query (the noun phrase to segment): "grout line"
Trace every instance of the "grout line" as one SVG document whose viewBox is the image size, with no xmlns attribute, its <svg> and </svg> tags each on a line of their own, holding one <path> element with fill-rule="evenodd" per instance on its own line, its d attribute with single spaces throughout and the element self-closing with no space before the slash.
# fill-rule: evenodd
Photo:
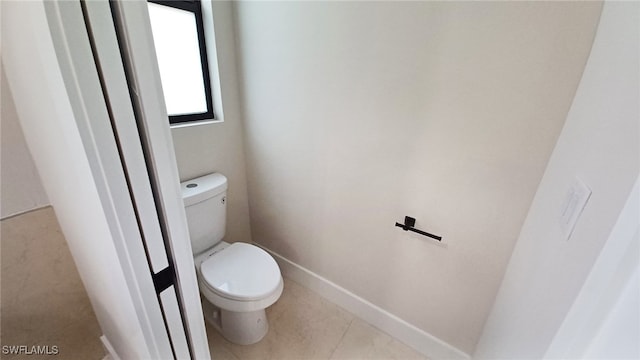
<svg viewBox="0 0 640 360">
<path fill-rule="evenodd" d="M 8 220 L 9 219 L 22 215 L 44 209 L 48 207 L 52 207 L 52 205 L 48 204 L 46 205 L 39 206 L 37 207 L 32 209 L 21 211 L 17 213 L 6 216 L 2 218 L 0 218 L 0 221 Z"/>
<path fill-rule="evenodd" d="M 353 323 L 356 319 L 357 317 L 354 315 L 353 315 L 351 320 L 349 323 L 349 324 L 343 333 L 340 339 L 328 358 L 328 360 L 334 359 L 333 358 L 333 357 L 338 348 L 342 343 L 347 333 L 351 327 Z"/>
</svg>

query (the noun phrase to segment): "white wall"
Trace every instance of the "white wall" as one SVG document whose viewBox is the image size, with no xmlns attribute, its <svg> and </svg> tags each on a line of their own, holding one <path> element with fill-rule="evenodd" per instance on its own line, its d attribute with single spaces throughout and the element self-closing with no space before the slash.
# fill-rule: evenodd
<svg viewBox="0 0 640 360">
<path fill-rule="evenodd" d="M 640 310 L 637 299 L 640 294 L 640 284 L 637 278 L 640 267 L 640 176 L 639 176 L 628 199 L 584 283 L 580 291 L 546 351 L 544 358 L 556 358 L 571 359 L 596 357 L 605 359 L 620 358 L 640 358 Z"/>
<path fill-rule="evenodd" d="M 181 181 L 204 175 L 213 172 L 223 173 L 228 179 L 229 184 L 228 197 L 227 234 L 225 240 L 232 242 L 239 241 L 252 242 L 249 220 L 249 211 L 243 134 L 235 55 L 235 43 L 232 18 L 232 6 L 230 1 L 204 1 L 203 6 L 212 6 L 213 24 L 205 17 L 205 26 L 216 26 L 207 33 L 209 43 L 215 33 L 215 46 L 217 51 L 213 52 L 213 41 L 209 47 L 210 67 L 214 73 L 217 65 L 220 73 L 213 74 L 212 82 L 219 80 L 219 87 L 215 83 L 213 87 L 214 95 L 221 97 L 214 103 L 221 106 L 214 109 L 216 116 L 224 122 L 183 127 L 172 128 L 172 134 Z"/>
<path fill-rule="evenodd" d="M 123 359 L 136 359 L 151 358 L 150 347 L 145 338 L 139 317 L 146 313 L 135 307 L 137 296 L 129 291 L 121 263 L 114 244 L 112 229 L 107 222 L 104 210 L 81 138 L 56 56 L 42 1 L 20 2 L 2 2 L 2 24 L 3 64 L 26 140 L 75 262 L 103 333 Z M 78 3 L 68 3 L 63 6 L 74 5 Z"/>
<path fill-rule="evenodd" d="M 605 5 L 591 53 L 583 76 L 564 127 L 526 219 L 475 356 L 479 358 L 542 358 L 578 293 L 612 229 L 638 175 L 640 159 L 639 89 L 640 3 L 609 2 Z M 558 225 L 558 220 L 567 189 L 576 176 L 591 188 L 593 193 L 569 241 L 563 238 Z"/>
<path fill-rule="evenodd" d="M 627 282 L 626 286 L 617 303 L 613 306 L 604 323 L 588 348 L 584 358 L 595 359 L 640 359 L 640 271 L 637 266 L 635 272 Z"/>
<path fill-rule="evenodd" d="M 517 236 L 569 108 L 586 61 L 601 8 L 600 3 L 372 2 L 237 2 L 236 13 L 244 101 L 251 223 L 254 240 L 465 352 L 472 353 L 489 312 Z M 444 247 L 393 226 L 406 215 L 417 217 L 417 227 L 444 236 Z"/>
<path fill-rule="evenodd" d="M 0 219 L 47 205 L 49 201 L 41 183 L 40 178 L 24 139 L 23 133 L 19 123 L 12 95 L 5 78 L 4 66 L 2 67 L 0 78 L 0 89 L 1 99 L 0 108 L 1 112 L 0 116 L 1 156 L 0 182 L 1 186 L 0 195 Z"/>
</svg>

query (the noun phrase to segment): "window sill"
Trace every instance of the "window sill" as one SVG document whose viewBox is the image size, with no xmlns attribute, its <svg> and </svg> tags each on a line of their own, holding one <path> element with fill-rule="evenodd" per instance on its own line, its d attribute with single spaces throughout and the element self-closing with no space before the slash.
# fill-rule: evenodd
<svg viewBox="0 0 640 360">
<path fill-rule="evenodd" d="M 212 120 L 208 120 L 192 121 L 183 123 L 171 124 L 169 128 L 173 129 L 191 127 L 211 124 L 222 123 L 225 121 L 221 120 L 211 119 Z"/>
</svg>

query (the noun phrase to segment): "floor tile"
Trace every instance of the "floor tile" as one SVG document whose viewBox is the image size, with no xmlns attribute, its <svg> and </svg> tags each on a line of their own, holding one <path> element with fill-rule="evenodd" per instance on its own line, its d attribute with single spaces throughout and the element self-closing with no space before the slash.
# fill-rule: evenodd
<svg viewBox="0 0 640 360">
<path fill-rule="evenodd" d="M 413 349 L 351 314 L 338 306 L 324 299 L 319 295 L 289 279 L 285 279 L 285 288 L 281 297 L 267 312 L 270 328 L 264 339 L 257 344 L 246 346 L 232 344 L 222 337 L 211 325 L 207 324 L 210 347 L 213 358 L 235 360 L 260 359 L 427 359 Z"/>
<path fill-rule="evenodd" d="M 332 355 L 331 359 L 339 360 L 348 359 L 427 359 L 425 357 L 406 345 L 379 330 L 360 319 L 355 319 L 347 330 L 342 340 Z"/>
<path fill-rule="evenodd" d="M 354 317 L 349 313 L 332 303 L 325 300 L 307 289 L 292 281 L 285 279 L 285 289 L 279 301 L 267 310 L 270 328 L 265 338 L 256 344 L 247 346 L 236 345 L 227 341 L 210 326 L 208 328 L 210 342 L 213 347 L 221 346 L 228 350 L 240 359 L 328 359 L 336 348 L 346 330 Z"/>
<path fill-rule="evenodd" d="M 214 328 L 210 324 L 206 323 L 206 330 L 208 335 L 209 345 L 210 354 L 212 359 L 219 360 L 241 360 L 229 350 L 230 344 L 218 334 Z"/>
<path fill-rule="evenodd" d="M 100 359 L 106 354 L 99 339 L 101 331 L 54 213 L 51 208 L 44 208 L 1 221 L 1 296 L 0 315 L 2 322 L 1 343 L 5 345 L 46 346 L 58 346 L 59 358 L 70 359 Z M 25 358 L 25 355 L 10 355 L 4 354 L 2 359 Z M 53 356 L 43 356 L 31 355 L 28 359 L 49 358 Z"/>
</svg>

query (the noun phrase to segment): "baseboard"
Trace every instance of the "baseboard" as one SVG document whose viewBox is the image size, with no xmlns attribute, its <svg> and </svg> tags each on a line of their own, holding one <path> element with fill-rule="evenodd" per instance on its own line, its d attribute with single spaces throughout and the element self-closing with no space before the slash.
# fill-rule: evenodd
<svg viewBox="0 0 640 360">
<path fill-rule="evenodd" d="M 120 360 L 120 358 L 106 336 L 103 335 L 99 337 L 104 347 L 107 352 L 107 355 L 102 359 L 105 360 Z"/>
<path fill-rule="evenodd" d="M 40 205 L 30 209 L 24 210 L 14 213 L 5 216 L 1 218 L 0 217 L 0 221 L 6 220 L 22 215 L 32 212 L 40 210 L 51 206 L 50 204 L 46 204 L 44 205 Z"/>
<path fill-rule="evenodd" d="M 417 351 L 431 359 L 470 359 L 469 355 L 379 307 L 352 293 L 336 284 L 268 249 L 263 247 L 267 251 L 274 257 L 279 265 L 283 275 L 319 294 L 319 295 L 352 313 L 360 318 L 413 348 Z"/>
</svg>

